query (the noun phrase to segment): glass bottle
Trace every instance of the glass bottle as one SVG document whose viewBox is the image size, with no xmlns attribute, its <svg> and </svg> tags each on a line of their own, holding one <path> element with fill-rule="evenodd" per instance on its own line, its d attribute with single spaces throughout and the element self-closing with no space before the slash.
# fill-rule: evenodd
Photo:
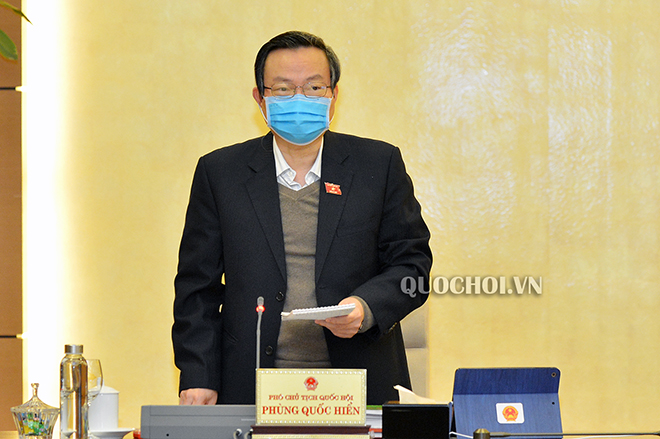
<svg viewBox="0 0 660 439">
<path fill-rule="evenodd" d="M 62 360 L 60 366 L 60 428 L 61 430 L 60 439 L 87 439 L 89 431 L 88 428 L 88 418 L 87 389 L 88 385 L 87 374 L 87 363 L 83 356 L 83 345 L 65 345 L 65 356 Z"/>
</svg>

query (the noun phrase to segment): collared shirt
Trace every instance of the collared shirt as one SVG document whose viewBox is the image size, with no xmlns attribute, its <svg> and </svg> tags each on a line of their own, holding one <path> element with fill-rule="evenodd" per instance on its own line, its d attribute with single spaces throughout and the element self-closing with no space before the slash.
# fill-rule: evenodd
<svg viewBox="0 0 660 439">
<path fill-rule="evenodd" d="M 319 180 L 321 176 L 321 162 L 323 147 L 323 140 L 315 161 L 305 177 L 305 182 L 304 186 L 295 181 L 296 173 L 288 164 L 277 144 L 275 139 L 273 136 L 273 147 L 276 169 L 277 182 L 282 185 L 293 190 L 297 191 Z"/>
</svg>

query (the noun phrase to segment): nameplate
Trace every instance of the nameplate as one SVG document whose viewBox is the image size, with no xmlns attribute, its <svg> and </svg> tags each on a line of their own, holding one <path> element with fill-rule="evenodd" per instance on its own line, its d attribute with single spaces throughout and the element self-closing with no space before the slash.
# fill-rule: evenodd
<svg viewBox="0 0 660 439">
<path fill-rule="evenodd" d="M 256 416 L 257 424 L 291 424 L 332 425 L 366 425 L 366 370 L 362 369 L 258 369 L 256 380 Z"/>
<path fill-rule="evenodd" d="M 346 425 L 328 426 L 274 425 L 252 425 L 252 439 L 355 439 L 372 439 L 369 433 L 369 426 L 344 426 Z"/>
</svg>

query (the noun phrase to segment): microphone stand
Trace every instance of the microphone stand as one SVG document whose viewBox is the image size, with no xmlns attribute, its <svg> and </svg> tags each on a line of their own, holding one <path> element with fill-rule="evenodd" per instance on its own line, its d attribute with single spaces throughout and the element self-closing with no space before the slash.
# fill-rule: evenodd
<svg viewBox="0 0 660 439">
<path fill-rule="evenodd" d="M 576 436 L 583 436 L 587 437 L 594 436 L 653 436 L 660 436 L 660 431 L 653 432 L 617 433 L 564 433 L 560 432 L 550 433 L 517 433 L 495 432 L 490 432 L 485 429 L 481 428 L 474 431 L 473 435 L 473 439 L 486 439 L 497 438 L 520 437 L 553 437 Z"/>
<path fill-rule="evenodd" d="M 256 328 L 256 369 L 260 369 L 260 353 L 261 331 L 261 326 L 262 314 L 264 310 L 264 298 L 260 296 L 257 300 L 257 307 L 256 309 L 258 314 L 258 318 Z"/>
</svg>

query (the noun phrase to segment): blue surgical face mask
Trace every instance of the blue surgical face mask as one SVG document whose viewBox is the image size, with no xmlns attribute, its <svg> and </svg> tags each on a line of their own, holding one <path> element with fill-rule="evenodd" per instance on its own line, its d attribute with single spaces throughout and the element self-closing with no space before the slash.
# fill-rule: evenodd
<svg viewBox="0 0 660 439">
<path fill-rule="evenodd" d="M 323 134 L 330 126 L 329 112 L 332 100 L 328 98 L 308 98 L 301 94 L 297 94 L 290 98 L 280 99 L 273 97 L 265 97 L 267 113 L 267 124 L 273 131 L 285 140 L 295 145 L 307 145 Z"/>
</svg>

